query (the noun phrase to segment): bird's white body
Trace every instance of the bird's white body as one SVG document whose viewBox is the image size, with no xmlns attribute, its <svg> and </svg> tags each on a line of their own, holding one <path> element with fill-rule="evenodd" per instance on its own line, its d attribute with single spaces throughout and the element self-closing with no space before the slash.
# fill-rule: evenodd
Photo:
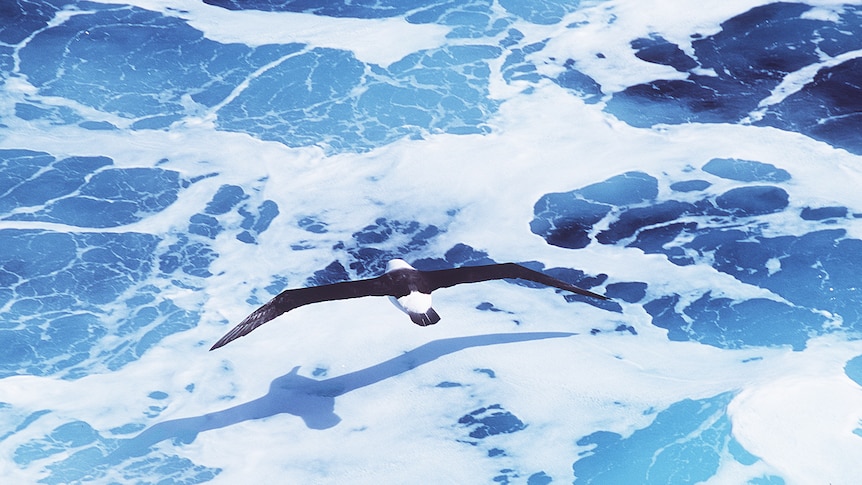
<svg viewBox="0 0 862 485">
<path fill-rule="evenodd" d="M 418 291 L 411 291 L 408 295 L 397 298 L 393 296 L 388 297 L 393 304 L 402 311 L 408 314 L 413 313 L 425 313 L 431 308 L 432 304 L 431 295 L 422 293 Z M 414 270 L 416 269 L 402 259 L 393 259 L 387 262 L 386 273 L 401 269 Z"/>
<path fill-rule="evenodd" d="M 424 313 L 428 312 L 432 305 L 432 299 L 430 294 L 425 294 L 417 291 L 413 291 L 409 294 L 399 298 L 389 297 L 395 306 L 407 314 L 414 313 Z"/>
<path fill-rule="evenodd" d="M 389 296 L 390 301 L 399 309 L 410 316 L 413 322 L 423 326 L 434 324 L 439 321 L 439 317 L 432 307 L 432 299 L 430 293 L 425 293 L 413 289 L 406 295 L 398 297 L 393 296 Z M 408 263 L 401 259 L 392 259 L 387 264 L 386 273 L 402 270 L 406 270 L 418 274 L 418 271 Z"/>
</svg>

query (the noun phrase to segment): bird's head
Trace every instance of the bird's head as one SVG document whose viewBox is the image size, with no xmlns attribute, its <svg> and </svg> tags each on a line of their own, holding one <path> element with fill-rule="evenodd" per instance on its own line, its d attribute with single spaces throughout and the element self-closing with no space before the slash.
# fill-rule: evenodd
<svg viewBox="0 0 862 485">
<path fill-rule="evenodd" d="M 387 262 L 386 272 L 389 272 L 400 269 L 415 269 L 405 261 L 401 259 L 393 259 Z"/>
</svg>

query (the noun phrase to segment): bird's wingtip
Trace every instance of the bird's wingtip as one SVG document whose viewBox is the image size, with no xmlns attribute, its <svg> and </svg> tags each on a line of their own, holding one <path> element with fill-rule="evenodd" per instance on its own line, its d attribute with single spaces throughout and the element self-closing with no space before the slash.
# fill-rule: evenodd
<svg viewBox="0 0 862 485">
<path fill-rule="evenodd" d="M 213 345 L 212 346 L 208 351 L 212 351 L 222 347 L 231 341 L 224 338 L 222 338 Z"/>
<path fill-rule="evenodd" d="M 245 325 L 245 320 L 219 339 L 209 350 L 212 351 L 224 346 L 242 336 L 248 333 L 249 331 Z"/>
</svg>

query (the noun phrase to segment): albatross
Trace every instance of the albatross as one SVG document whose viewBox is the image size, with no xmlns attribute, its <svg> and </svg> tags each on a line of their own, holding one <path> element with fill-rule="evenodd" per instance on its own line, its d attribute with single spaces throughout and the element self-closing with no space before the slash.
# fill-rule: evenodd
<svg viewBox="0 0 862 485">
<path fill-rule="evenodd" d="M 394 304 L 408 315 L 413 323 L 422 326 L 434 325 L 441 318 L 432 307 L 431 294 L 434 290 L 461 284 L 503 279 L 520 279 L 532 281 L 589 297 L 604 300 L 608 298 L 514 263 L 505 263 L 475 266 L 466 266 L 450 269 L 427 271 L 417 270 L 401 258 L 388 261 L 385 273 L 377 277 L 318 286 L 286 290 L 276 296 L 248 316 L 213 345 L 210 350 L 215 350 L 238 338 L 246 335 L 258 327 L 288 311 L 308 304 L 370 296 L 388 296 Z"/>
</svg>

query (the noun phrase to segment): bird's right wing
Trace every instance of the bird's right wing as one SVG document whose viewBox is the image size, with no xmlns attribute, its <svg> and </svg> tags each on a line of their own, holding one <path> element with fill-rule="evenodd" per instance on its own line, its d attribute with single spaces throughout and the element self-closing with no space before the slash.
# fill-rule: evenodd
<svg viewBox="0 0 862 485">
<path fill-rule="evenodd" d="M 448 287 L 464 283 L 470 283 L 500 279 L 523 279 L 569 291 L 578 294 L 598 299 L 607 300 L 605 296 L 586 290 L 582 289 L 563 281 L 514 263 L 503 263 L 490 265 L 472 266 L 466 266 L 450 269 L 422 272 L 426 279 L 431 285 L 431 290 L 443 287 Z"/>
<path fill-rule="evenodd" d="M 387 296 L 387 274 L 375 278 L 353 281 L 349 281 L 320 286 L 286 290 L 276 296 L 248 316 L 212 346 L 210 350 L 215 350 L 240 337 L 246 335 L 258 327 L 286 312 L 301 306 L 325 301 L 347 299 L 368 296 Z"/>
</svg>

